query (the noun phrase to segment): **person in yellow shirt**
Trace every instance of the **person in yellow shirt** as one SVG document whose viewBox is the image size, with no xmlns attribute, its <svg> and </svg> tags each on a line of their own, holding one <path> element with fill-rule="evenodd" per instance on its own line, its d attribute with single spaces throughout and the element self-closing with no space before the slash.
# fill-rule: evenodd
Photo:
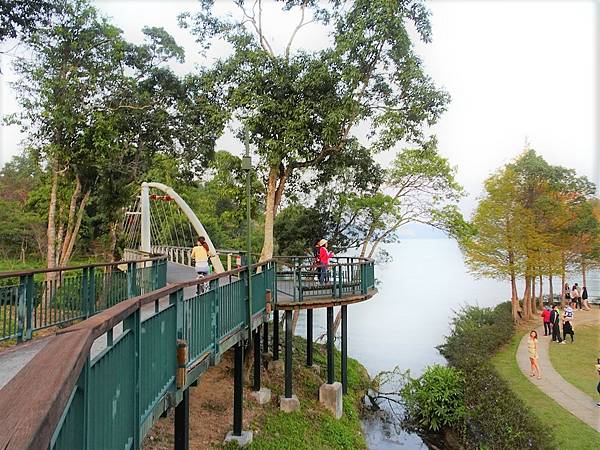
<svg viewBox="0 0 600 450">
<path fill-rule="evenodd" d="M 216 255 L 210 253 L 208 244 L 203 236 L 200 236 L 197 241 L 196 246 L 193 247 L 191 254 L 192 259 L 194 259 L 195 264 L 195 268 L 197 275 L 198 279 L 199 279 L 209 274 L 209 266 L 208 261 L 209 257 L 212 257 Z"/>
</svg>

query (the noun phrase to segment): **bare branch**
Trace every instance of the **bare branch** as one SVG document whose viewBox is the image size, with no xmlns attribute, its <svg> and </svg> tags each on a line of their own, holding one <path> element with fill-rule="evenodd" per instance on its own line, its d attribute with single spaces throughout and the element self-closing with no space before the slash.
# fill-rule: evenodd
<svg viewBox="0 0 600 450">
<path fill-rule="evenodd" d="M 301 16 L 300 20 L 298 24 L 294 30 L 286 47 L 285 55 L 286 59 L 289 59 L 289 55 L 292 44 L 298 31 L 304 26 L 310 23 L 314 22 L 314 20 L 309 20 L 311 21 L 304 22 L 306 6 L 307 4 L 307 0 L 305 0 L 301 6 Z"/>
</svg>

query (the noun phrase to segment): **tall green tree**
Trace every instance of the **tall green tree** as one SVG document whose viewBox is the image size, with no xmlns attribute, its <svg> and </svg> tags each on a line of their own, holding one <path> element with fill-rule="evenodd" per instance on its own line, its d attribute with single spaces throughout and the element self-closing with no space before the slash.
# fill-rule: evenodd
<svg viewBox="0 0 600 450">
<path fill-rule="evenodd" d="M 180 79 L 166 65 L 172 60 L 183 61 L 183 51 L 169 34 L 160 28 L 144 28 L 145 42 L 135 46 L 124 41 L 119 30 L 102 17 L 86 0 L 67 0 L 60 3 L 49 27 L 37 31 L 26 41 L 34 58 L 17 61 L 16 68 L 20 78 L 15 84 L 23 111 L 19 118 L 31 146 L 37 150 L 49 173 L 50 183 L 47 219 L 47 267 L 66 264 L 71 256 L 86 210 L 90 204 L 95 216 L 93 226 L 101 228 L 110 235 L 110 247 L 114 249 L 123 206 L 127 204 L 152 163 L 153 154 L 161 152 L 179 160 L 182 170 L 192 171 L 200 165 L 205 165 L 212 155 L 215 141 L 221 133 L 225 117 L 215 101 L 210 79 L 201 75 Z"/>
<path fill-rule="evenodd" d="M 260 258 L 267 259 L 273 255 L 273 225 L 288 184 L 310 175 L 319 178 L 329 165 L 340 161 L 335 157 L 363 148 L 373 151 L 388 150 L 401 141 L 422 141 L 423 125 L 434 124 L 448 103 L 448 95 L 434 86 L 432 80 L 424 73 L 420 59 L 415 54 L 407 28 L 414 25 L 420 38 L 427 43 L 431 37 L 428 12 L 421 0 L 388 1 L 384 0 L 356 0 L 348 4 L 335 0 L 327 2 L 287 0 L 282 8 L 290 14 L 297 13 L 299 20 L 287 43 L 282 43 L 280 53 L 267 36 L 262 0 L 256 2 L 236 1 L 242 17 L 238 20 L 215 16 L 212 0 L 202 0 L 200 14 L 183 16 L 182 23 L 190 27 L 204 49 L 217 39 L 226 40 L 233 48 L 232 55 L 215 62 L 214 72 L 224 90 L 232 117 L 240 119 L 247 128 L 260 159 L 259 165 L 264 174 L 266 198 L 265 207 L 264 242 Z M 332 35 L 331 44 L 312 52 L 296 47 L 295 38 L 310 25 L 328 26 Z M 355 135 L 356 126 L 363 123 L 370 128 L 368 143 L 361 143 Z"/>
</svg>

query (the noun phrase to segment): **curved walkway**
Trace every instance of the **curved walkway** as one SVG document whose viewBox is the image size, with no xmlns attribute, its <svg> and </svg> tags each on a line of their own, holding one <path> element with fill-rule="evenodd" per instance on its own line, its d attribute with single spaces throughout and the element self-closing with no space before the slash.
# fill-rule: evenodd
<svg viewBox="0 0 600 450">
<path fill-rule="evenodd" d="M 600 433 L 600 408 L 596 405 L 597 401 L 569 383 L 555 370 L 551 364 L 549 354 L 549 347 L 552 341 L 550 336 L 544 336 L 543 326 L 536 328 L 539 338 L 539 364 L 542 376 L 541 381 L 529 376 L 530 364 L 528 356 L 528 334 L 524 335 L 520 342 L 516 355 L 518 365 L 525 376 L 543 392 L 572 414 Z M 591 311 L 585 312 L 575 311 L 576 326 L 588 323 L 600 323 L 600 310 L 594 307 Z M 594 361 L 589 364 L 593 365 Z"/>
</svg>

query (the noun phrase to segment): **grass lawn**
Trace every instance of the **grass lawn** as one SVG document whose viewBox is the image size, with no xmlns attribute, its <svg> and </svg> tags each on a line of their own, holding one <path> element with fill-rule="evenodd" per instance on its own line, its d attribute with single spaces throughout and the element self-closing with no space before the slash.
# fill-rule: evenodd
<svg viewBox="0 0 600 450">
<path fill-rule="evenodd" d="M 338 420 L 318 402 L 318 388 L 324 381 L 326 362 L 326 351 L 324 345 L 314 344 L 314 363 L 320 365 L 322 373 L 318 374 L 313 370 L 304 366 L 305 358 L 306 341 L 302 338 L 294 336 L 293 349 L 293 388 L 301 403 L 300 411 L 290 413 L 280 412 L 277 401 L 260 407 L 266 412 L 252 426 L 260 431 L 255 434 L 253 442 L 248 448 L 252 450 L 308 449 L 331 450 L 343 449 L 354 450 L 368 449 L 361 430 L 360 411 L 363 396 L 369 384 L 369 379 L 365 368 L 352 358 L 348 358 L 348 394 L 343 397 L 343 417 Z M 268 386 L 276 399 L 282 394 L 282 383 L 279 381 Z M 336 380 L 340 380 L 340 354 L 336 349 L 335 358 Z M 234 449 L 236 445 L 221 445 L 213 447 L 219 448 Z"/>
<path fill-rule="evenodd" d="M 498 372 L 508 383 L 517 396 L 523 400 L 538 417 L 543 425 L 552 431 L 552 438 L 557 447 L 561 450 L 596 450 L 600 448 L 600 434 L 571 414 L 533 385 L 521 372 L 516 361 L 516 351 L 523 332 L 517 332 L 508 345 L 492 358 L 492 362 Z M 569 350 L 569 345 L 555 346 L 553 347 L 565 347 Z M 591 362 L 593 368 L 594 358 Z"/>
<path fill-rule="evenodd" d="M 598 382 L 598 374 L 594 366 L 598 357 L 600 357 L 600 324 L 588 324 L 576 326 L 575 331 L 575 342 L 571 345 L 569 336 L 567 345 L 550 345 L 550 357 L 552 365 L 561 376 L 567 381 L 582 391 L 591 396 L 594 400 L 598 400 L 598 393 L 596 389 Z"/>
</svg>

